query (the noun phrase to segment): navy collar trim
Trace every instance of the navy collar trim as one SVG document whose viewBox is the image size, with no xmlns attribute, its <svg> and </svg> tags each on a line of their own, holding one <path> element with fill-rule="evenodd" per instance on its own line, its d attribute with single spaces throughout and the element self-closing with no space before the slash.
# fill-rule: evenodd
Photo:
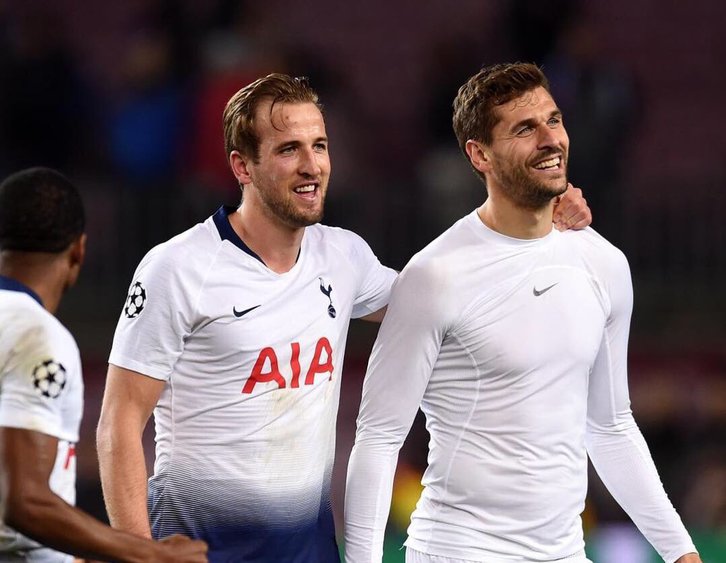
<svg viewBox="0 0 726 563">
<path fill-rule="evenodd" d="M 40 298 L 37 293 L 24 284 L 14 279 L 4 276 L 0 275 L 0 290 L 4 290 L 21 292 L 27 294 L 35 300 L 42 306 L 44 306 Z"/>
<path fill-rule="evenodd" d="M 233 229 L 230 223 L 228 216 L 236 211 L 237 207 L 228 205 L 222 205 L 212 217 L 222 240 L 227 240 L 240 249 L 266 266 L 263 260 L 245 244 Z"/>
</svg>

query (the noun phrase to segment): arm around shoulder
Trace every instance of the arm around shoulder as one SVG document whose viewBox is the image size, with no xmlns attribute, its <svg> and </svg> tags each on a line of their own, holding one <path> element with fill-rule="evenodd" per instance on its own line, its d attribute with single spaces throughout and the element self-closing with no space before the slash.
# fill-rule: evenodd
<svg viewBox="0 0 726 563">
<path fill-rule="evenodd" d="M 151 537 L 147 508 L 147 473 L 142 441 L 143 430 L 167 382 L 110 364 L 108 372 L 101 414 L 97 431 L 97 446 L 103 493 L 110 521 L 113 526 L 131 533 L 147 537 Z"/>
</svg>

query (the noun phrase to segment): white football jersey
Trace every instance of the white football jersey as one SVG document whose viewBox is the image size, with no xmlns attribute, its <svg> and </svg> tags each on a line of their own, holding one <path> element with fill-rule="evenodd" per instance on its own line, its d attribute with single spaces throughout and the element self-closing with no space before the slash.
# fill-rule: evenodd
<svg viewBox="0 0 726 563">
<path fill-rule="evenodd" d="M 290 271 L 280 275 L 267 268 L 233 231 L 226 216 L 235 209 L 222 207 L 213 217 L 150 251 L 139 265 L 117 327 L 109 363 L 168 382 L 155 411 L 156 451 L 154 474 L 149 483 L 150 516 L 154 535 L 159 538 L 177 532 L 205 539 L 210 544 L 210 559 L 256 561 L 334 561 L 338 559 L 329 497 L 336 419 L 345 345 L 350 319 L 373 313 L 387 304 L 395 272 L 382 266 L 362 238 L 342 229 L 318 225 L 306 227 L 297 263 Z"/>
<path fill-rule="evenodd" d="M 394 286 L 388 311 L 373 349 L 365 380 L 356 440 L 349 466 L 345 510 L 346 560 L 350 563 L 379 563 L 398 451 L 420 405 L 431 437 L 423 492 L 412 517 L 406 546 L 426 554 L 491 563 L 572 560 L 585 557 L 580 515 L 585 503 L 588 453 L 608 488 L 667 561 L 694 549 L 689 537 L 664 492 L 650 455 L 630 412 L 626 364 L 632 293 L 629 269 L 623 254 L 592 230 L 559 232 L 554 230 L 540 240 L 517 240 L 487 229 L 475 211 L 458 222 L 411 260 Z"/>
<path fill-rule="evenodd" d="M 32 430 L 58 438 L 58 451 L 49 484 L 53 491 L 70 504 L 75 504 L 76 459 L 75 451 L 83 409 L 83 386 L 80 357 L 75 340 L 66 328 L 43 307 L 37 295 L 30 289 L 14 280 L 0 276 L 0 426 Z M 45 548 L 2 524 L 0 528 L 0 560 L 26 560 L 46 563 L 73 561 L 71 556 Z"/>
</svg>

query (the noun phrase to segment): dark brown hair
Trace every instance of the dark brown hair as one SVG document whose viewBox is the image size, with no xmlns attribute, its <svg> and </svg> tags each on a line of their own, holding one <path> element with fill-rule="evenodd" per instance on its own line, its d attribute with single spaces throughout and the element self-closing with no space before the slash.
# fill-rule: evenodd
<svg viewBox="0 0 726 563">
<path fill-rule="evenodd" d="M 533 64 L 517 62 L 484 67 L 460 88 L 453 104 L 453 127 L 461 149 L 466 156 L 465 146 L 468 140 L 476 140 L 488 145 L 492 142 L 492 130 L 499 120 L 496 108 L 538 87 L 542 87 L 549 91 L 549 83 L 540 68 Z"/>
</svg>

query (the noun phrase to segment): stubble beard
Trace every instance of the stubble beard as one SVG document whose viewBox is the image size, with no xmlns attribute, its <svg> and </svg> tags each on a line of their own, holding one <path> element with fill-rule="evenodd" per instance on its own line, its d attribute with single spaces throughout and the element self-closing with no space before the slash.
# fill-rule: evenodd
<svg viewBox="0 0 726 563">
<path fill-rule="evenodd" d="M 517 206 L 531 210 L 539 210 L 545 208 L 553 198 L 564 193 L 567 189 L 566 164 L 565 159 L 565 173 L 560 186 L 536 180 L 524 165 L 518 165 L 511 167 L 501 167 L 498 172 L 501 184 L 506 194 Z M 562 154 L 563 159 L 567 158 Z"/>
<path fill-rule="evenodd" d="M 282 195 L 271 189 L 258 189 L 261 200 L 269 215 L 274 217 L 287 226 L 293 228 L 303 228 L 320 222 L 323 218 L 325 195 L 325 191 L 322 191 L 320 207 L 314 210 L 306 211 L 302 211 L 296 207 L 294 202 L 289 194 Z"/>
</svg>

